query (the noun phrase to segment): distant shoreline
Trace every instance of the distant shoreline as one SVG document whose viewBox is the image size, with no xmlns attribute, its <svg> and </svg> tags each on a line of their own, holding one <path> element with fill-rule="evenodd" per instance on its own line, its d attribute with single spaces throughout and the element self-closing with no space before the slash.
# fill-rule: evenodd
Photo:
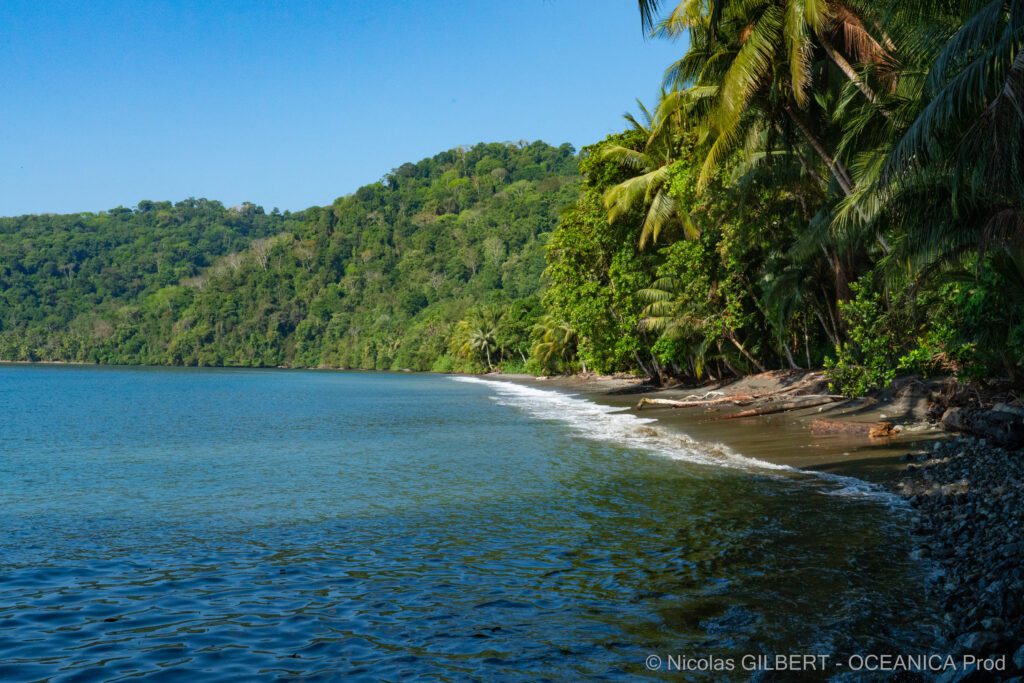
<svg viewBox="0 0 1024 683">
<path fill-rule="evenodd" d="M 772 463 L 849 475 L 876 481 L 893 480 L 902 470 L 901 455 L 941 436 L 941 430 L 925 423 L 922 402 L 893 396 L 886 400 L 870 398 L 838 402 L 834 405 L 737 420 L 719 421 L 723 417 L 740 409 L 728 403 L 706 408 L 683 408 L 647 407 L 641 413 L 669 428 L 682 431 L 697 439 L 725 444 L 742 454 L 754 456 Z M 583 375 L 538 377 L 526 374 L 483 373 L 479 374 L 349 368 L 301 367 L 118 365 L 63 361 L 18 361 L 0 360 L 0 366 L 77 367 L 120 369 L 243 370 L 281 370 L 339 372 L 363 372 L 377 374 L 426 374 L 442 376 L 464 376 L 529 385 L 538 388 L 581 394 L 598 403 L 633 410 L 641 398 L 678 399 L 691 395 L 718 391 L 724 398 L 754 391 L 770 391 L 781 388 L 783 379 L 791 381 L 812 373 L 772 372 L 691 388 L 679 387 L 663 388 L 649 385 L 643 377 Z M 903 429 L 901 433 L 882 439 L 869 439 L 868 428 L 888 419 Z M 827 422 L 833 425 L 834 431 L 823 433 L 813 428 Z"/>
<path fill-rule="evenodd" d="M 1019 519 L 1021 461 L 1018 454 L 971 437 L 951 437 L 927 418 L 928 392 L 905 390 L 884 395 L 747 418 L 723 420 L 743 409 L 726 401 L 704 407 L 676 408 L 658 404 L 638 410 L 640 398 L 673 401 L 715 392 L 715 397 L 726 398 L 776 390 L 788 383 L 805 381 L 816 373 L 775 371 L 696 388 L 660 388 L 649 385 L 640 377 L 587 375 L 538 377 L 522 374 L 415 373 L 454 377 L 468 377 L 581 396 L 598 404 L 627 410 L 645 418 L 654 418 L 661 429 L 677 431 L 708 445 L 722 444 L 739 455 L 769 463 L 861 479 L 908 501 L 915 553 L 939 562 L 945 579 L 930 586 L 938 602 L 953 606 L 946 615 L 945 634 L 955 652 L 980 654 L 1003 653 L 1016 661 L 1024 656 L 1024 647 L 1016 651 L 1023 627 L 1019 607 L 1006 596 L 1019 594 L 1024 578 L 1016 554 L 1023 544 Z M 216 366 L 114 366 L 89 363 L 0 361 L 0 366 L 87 367 L 99 369 L 266 370 L 319 370 L 397 375 L 404 372 L 331 368 L 243 368 Z M 904 429 L 883 438 L 870 438 L 867 429 L 884 421 Z"/>
</svg>

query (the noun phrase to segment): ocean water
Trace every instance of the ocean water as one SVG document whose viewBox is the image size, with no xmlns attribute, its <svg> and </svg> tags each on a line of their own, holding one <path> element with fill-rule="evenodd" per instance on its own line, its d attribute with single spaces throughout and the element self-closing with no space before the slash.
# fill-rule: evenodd
<svg viewBox="0 0 1024 683">
<path fill-rule="evenodd" d="M 648 654 L 731 657 L 749 654 L 930 652 L 938 648 L 936 611 L 925 596 L 926 567 L 909 554 L 906 512 L 889 496 L 853 480 L 805 474 L 663 430 L 657 423 L 565 394 L 470 378 L 329 372 L 0 366 L 0 681 L 215 680 L 637 680 L 659 675 L 644 666 Z"/>
</svg>

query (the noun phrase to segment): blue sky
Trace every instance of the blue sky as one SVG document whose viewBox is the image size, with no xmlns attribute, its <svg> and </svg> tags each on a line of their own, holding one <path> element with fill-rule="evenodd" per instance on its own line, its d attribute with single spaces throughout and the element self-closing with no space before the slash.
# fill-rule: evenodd
<svg viewBox="0 0 1024 683">
<path fill-rule="evenodd" d="M 654 101 L 664 68 L 682 51 L 682 45 L 643 39 L 634 0 L 434 0 L 362 2 L 77 2 L 4 0 L 0 9 L 0 215 L 101 210 L 146 199 L 175 201 L 192 196 L 295 210 L 328 202 L 378 178 L 396 166 L 457 146 L 483 141 L 542 140 L 583 146 L 623 126 L 622 112 L 635 109 L 634 98 Z"/>
</svg>

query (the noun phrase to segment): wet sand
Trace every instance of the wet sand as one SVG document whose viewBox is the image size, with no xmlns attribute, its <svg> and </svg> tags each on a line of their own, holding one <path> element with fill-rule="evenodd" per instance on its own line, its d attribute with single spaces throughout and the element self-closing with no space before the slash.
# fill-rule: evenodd
<svg viewBox="0 0 1024 683">
<path fill-rule="evenodd" d="M 600 404 L 625 408 L 642 417 L 656 419 L 661 426 L 680 431 L 699 441 L 722 444 L 739 454 L 778 464 L 851 476 L 874 482 L 893 482 L 906 467 L 902 457 L 909 452 L 922 451 L 937 439 L 946 438 L 942 431 L 929 425 L 924 418 L 924 401 L 919 397 L 892 397 L 881 400 L 860 400 L 769 415 L 722 421 L 723 416 L 740 409 L 729 404 L 707 408 L 646 407 L 640 412 L 635 407 L 641 397 L 676 399 L 713 390 L 721 391 L 727 395 L 771 389 L 779 385 L 777 376 L 754 376 L 728 385 L 693 388 L 650 389 L 635 379 L 563 377 L 542 379 L 524 375 L 489 375 L 487 379 L 512 382 L 537 388 L 575 394 Z M 819 433 L 811 428 L 811 422 L 818 418 L 863 426 L 863 433 Z M 867 427 L 886 419 L 904 430 L 893 437 L 874 439 L 867 436 Z"/>
</svg>

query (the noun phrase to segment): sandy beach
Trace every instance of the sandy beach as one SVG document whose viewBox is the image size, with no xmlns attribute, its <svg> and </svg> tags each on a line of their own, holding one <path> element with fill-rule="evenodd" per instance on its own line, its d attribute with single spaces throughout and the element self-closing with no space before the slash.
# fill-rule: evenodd
<svg viewBox="0 0 1024 683">
<path fill-rule="evenodd" d="M 629 409 L 633 413 L 655 419 L 658 425 L 683 432 L 700 441 L 723 444 L 739 454 L 778 464 L 851 476 L 878 483 L 895 481 L 905 467 L 904 454 L 926 449 L 932 441 L 949 437 L 926 419 L 927 395 L 919 391 L 907 390 L 878 398 L 837 401 L 831 404 L 761 416 L 724 420 L 725 416 L 739 412 L 741 407 L 726 403 L 706 407 L 678 408 L 654 406 L 636 407 L 641 398 L 681 400 L 685 397 L 703 397 L 714 391 L 715 398 L 776 391 L 791 383 L 803 380 L 809 373 L 769 372 L 729 382 L 695 387 L 660 388 L 651 386 L 636 378 L 596 376 L 575 376 L 540 378 L 524 375 L 488 375 L 486 378 L 579 395 L 601 404 Z M 882 422 L 891 422 L 899 432 L 883 438 L 869 438 L 868 429 Z"/>
</svg>

